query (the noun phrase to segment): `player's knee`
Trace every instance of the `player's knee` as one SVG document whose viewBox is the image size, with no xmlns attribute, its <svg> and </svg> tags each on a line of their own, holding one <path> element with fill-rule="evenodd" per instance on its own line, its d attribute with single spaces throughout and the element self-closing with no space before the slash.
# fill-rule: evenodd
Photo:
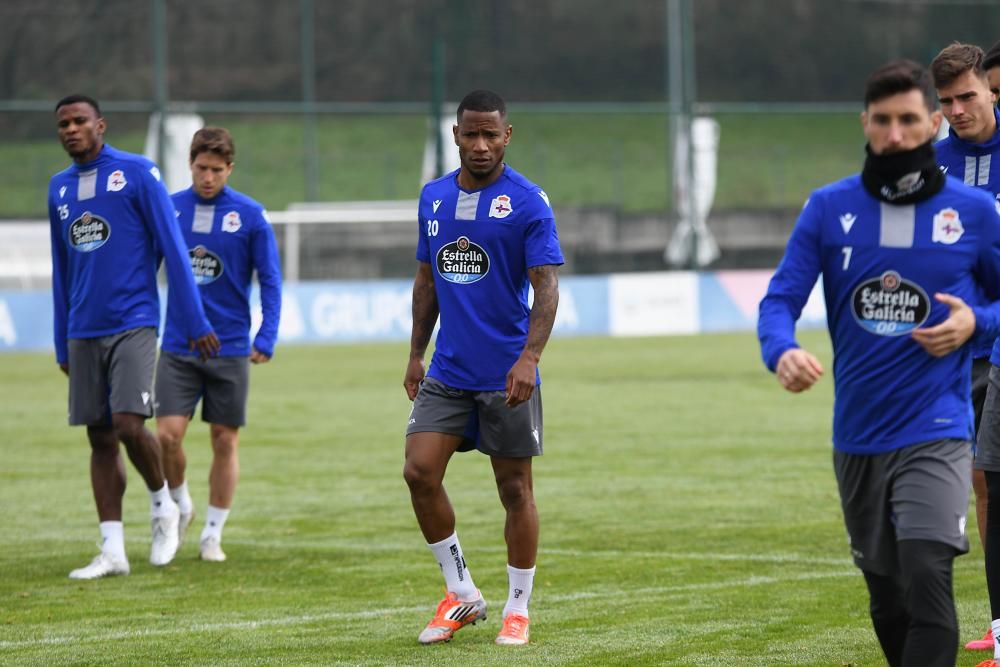
<svg viewBox="0 0 1000 667">
<path fill-rule="evenodd" d="M 428 467 L 408 459 L 404 465 L 403 474 L 404 479 L 411 492 L 415 494 L 430 492 L 436 490 L 440 485 L 440 476 L 436 474 Z"/>
<path fill-rule="evenodd" d="M 181 448 L 182 438 L 179 434 L 169 430 L 158 430 L 157 434 L 157 438 L 161 446 L 164 456 L 176 454 Z"/>
<path fill-rule="evenodd" d="M 907 594 L 907 607 L 913 622 L 919 625 L 938 626 L 957 629 L 957 621 L 952 592 L 952 568 L 953 560 L 957 552 L 955 548 L 947 544 L 925 540 L 909 540 L 899 542 L 900 561 L 904 577 Z"/>
<path fill-rule="evenodd" d="M 516 509 L 528 506 L 534 503 L 533 494 L 528 478 L 521 476 L 513 476 L 496 482 L 501 501 L 504 507 L 510 509 Z"/>
<path fill-rule="evenodd" d="M 137 415 L 127 414 L 113 414 L 112 419 L 113 428 L 117 438 L 128 445 L 138 442 L 144 428 L 144 420 Z"/>
<path fill-rule="evenodd" d="M 231 429 L 220 428 L 213 425 L 211 432 L 211 440 L 214 456 L 218 458 L 230 458 L 236 454 L 238 446 L 238 432 Z"/>
</svg>

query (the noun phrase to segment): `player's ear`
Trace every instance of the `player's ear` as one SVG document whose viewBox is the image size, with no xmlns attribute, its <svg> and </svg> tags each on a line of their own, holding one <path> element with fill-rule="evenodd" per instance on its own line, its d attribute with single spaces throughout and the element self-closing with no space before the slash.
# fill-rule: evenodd
<svg viewBox="0 0 1000 667">
<path fill-rule="evenodd" d="M 506 127 L 504 135 L 504 147 L 508 144 L 511 138 L 512 134 L 513 126 L 509 124 Z"/>
<path fill-rule="evenodd" d="M 935 110 L 930 114 L 930 118 L 932 127 L 932 139 L 937 136 L 939 130 L 942 122 L 943 116 L 940 110 Z"/>
<path fill-rule="evenodd" d="M 455 145 L 457 146 L 459 145 L 458 134 L 458 125 L 456 124 L 452 126 L 453 138 Z"/>
</svg>

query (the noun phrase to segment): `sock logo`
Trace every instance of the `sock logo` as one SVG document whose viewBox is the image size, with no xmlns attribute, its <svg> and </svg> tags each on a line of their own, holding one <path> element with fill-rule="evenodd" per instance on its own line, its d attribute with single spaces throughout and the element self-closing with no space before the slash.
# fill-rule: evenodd
<svg viewBox="0 0 1000 667">
<path fill-rule="evenodd" d="M 457 573 L 458 581 L 464 581 L 466 567 L 464 557 L 459 552 L 457 545 L 453 544 L 449 549 L 455 563 Z"/>
<path fill-rule="evenodd" d="M 519 599 L 523 593 L 523 590 L 515 587 L 514 592 L 514 599 Z"/>
</svg>

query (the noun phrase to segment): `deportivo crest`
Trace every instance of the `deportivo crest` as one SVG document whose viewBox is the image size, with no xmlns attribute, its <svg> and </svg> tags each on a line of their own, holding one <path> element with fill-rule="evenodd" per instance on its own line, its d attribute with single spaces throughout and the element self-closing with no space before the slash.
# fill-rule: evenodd
<svg viewBox="0 0 1000 667">
<path fill-rule="evenodd" d="M 222 261 L 219 256 L 212 252 L 202 245 L 199 245 L 189 250 L 189 254 L 190 262 L 195 281 L 199 285 L 206 285 L 215 281 L 223 274 L 224 268 Z"/>
<path fill-rule="evenodd" d="M 71 247 L 75 250 L 81 252 L 91 252 L 103 246 L 111 236 L 111 227 L 107 220 L 90 212 L 86 211 L 68 226 L 68 240 Z"/>
<path fill-rule="evenodd" d="M 222 230 L 226 232 L 233 233 L 237 231 L 241 228 L 241 220 L 238 212 L 234 211 L 231 211 L 224 216 L 222 222 Z"/>
<path fill-rule="evenodd" d="M 941 210 L 935 215 L 933 219 L 932 242 L 940 243 L 948 245 L 953 244 L 959 240 L 963 234 L 964 230 L 958 212 L 954 209 L 949 207 Z"/>
<path fill-rule="evenodd" d="M 478 281 L 486 276 L 490 268 L 489 256 L 483 248 L 469 240 L 466 236 L 460 236 L 456 241 L 443 245 L 438 251 L 436 258 L 436 264 L 438 272 L 445 280 L 458 284 L 470 284 Z"/>
<path fill-rule="evenodd" d="M 504 194 L 502 194 L 492 200 L 489 213 L 489 217 L 502 219 L 508 217 L 513 211 L 510 197 Z"/>
<path fill-rule="evenodd" d="M 868 279 L 857 286 L 852 294 L 851 303 L 853 315 L 860 326 L 871 333 L 884 336 L 901 336 L 909 333 L 923 324 L 928 318 L 930 311 L 930 302 L 925 291 L 918 285 L 902 278 L 898 272 L 890 270 L 875 278 Z"/>
<path fill-rule="evenodd" d="M 127 181 L 122 170 L 116 170 L 108 176 L 106 190 L 109 192 L 115 192 L 120 191 L 127 185 Z"/>
</svg>

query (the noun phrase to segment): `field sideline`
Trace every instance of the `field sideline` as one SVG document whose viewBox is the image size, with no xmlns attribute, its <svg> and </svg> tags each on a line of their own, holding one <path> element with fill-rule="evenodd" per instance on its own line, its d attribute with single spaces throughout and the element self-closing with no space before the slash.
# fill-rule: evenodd
<svg viewBox="0 0 1000 667">
<path fill-rule="evenodd" d="M 420 647 L 415 639 L 441 596 L 442 580 L 415 523 L 402 475 L 402 434 L 409 405 L 401 385 L 407 347 L 401 344 L 279 348 L 274 363 L 253 369 L 249 423 L 242 436 L 242 479 L 223 541 L 230 561 L 217 565 L 198 562 L 196 540 L 205 510 L 209 453 L 206 426 L 193 423 L 188 440 L 190 482 L 200 515 L 175 563 L 161 570 L 148 565 L 148 500 L 139 476 L 130 465 L 124 518 L 131 576 L 73 583 L 65 575 L 96 554 L 97 526 L 89 484 L 85 433 L 65 426 L 66 384 L 51 355 L 3 355 L 0 377 L 0 500 L 4 546 L 0 556 L 0 664 L 425 665 L 448 664 L 627 665 L 883 665 L 868 617 L 863 581 L 849 560 L 832 471 L 829 439 L 832 378 L 802 396 L 785 395 L 761 365 L 752 333 L 693 337 L 551 340 L 542 365 L 547 453 L 534 467 L 543 532 L 532 609 L 532 644 L 522 648 L 494 646 L 506 593 L 503 517 L 487 459 L 475 452 L 454 458 L 446 482 L 458 515 L 458 528 L 471 571 L 491 606 L 487 622 L 462 630 L 448 646 Z M 955 580 L 963 642 L 986 631 L 988 610 L 979 540 L 972 536 L 973 552 L 957 561 Z M 829 367 L 830 353 L 824 332 L 810 332 L 801 338 Z M 973 666 L 989 654 L 960 650 L 958 665 Z"/>
</svg>

